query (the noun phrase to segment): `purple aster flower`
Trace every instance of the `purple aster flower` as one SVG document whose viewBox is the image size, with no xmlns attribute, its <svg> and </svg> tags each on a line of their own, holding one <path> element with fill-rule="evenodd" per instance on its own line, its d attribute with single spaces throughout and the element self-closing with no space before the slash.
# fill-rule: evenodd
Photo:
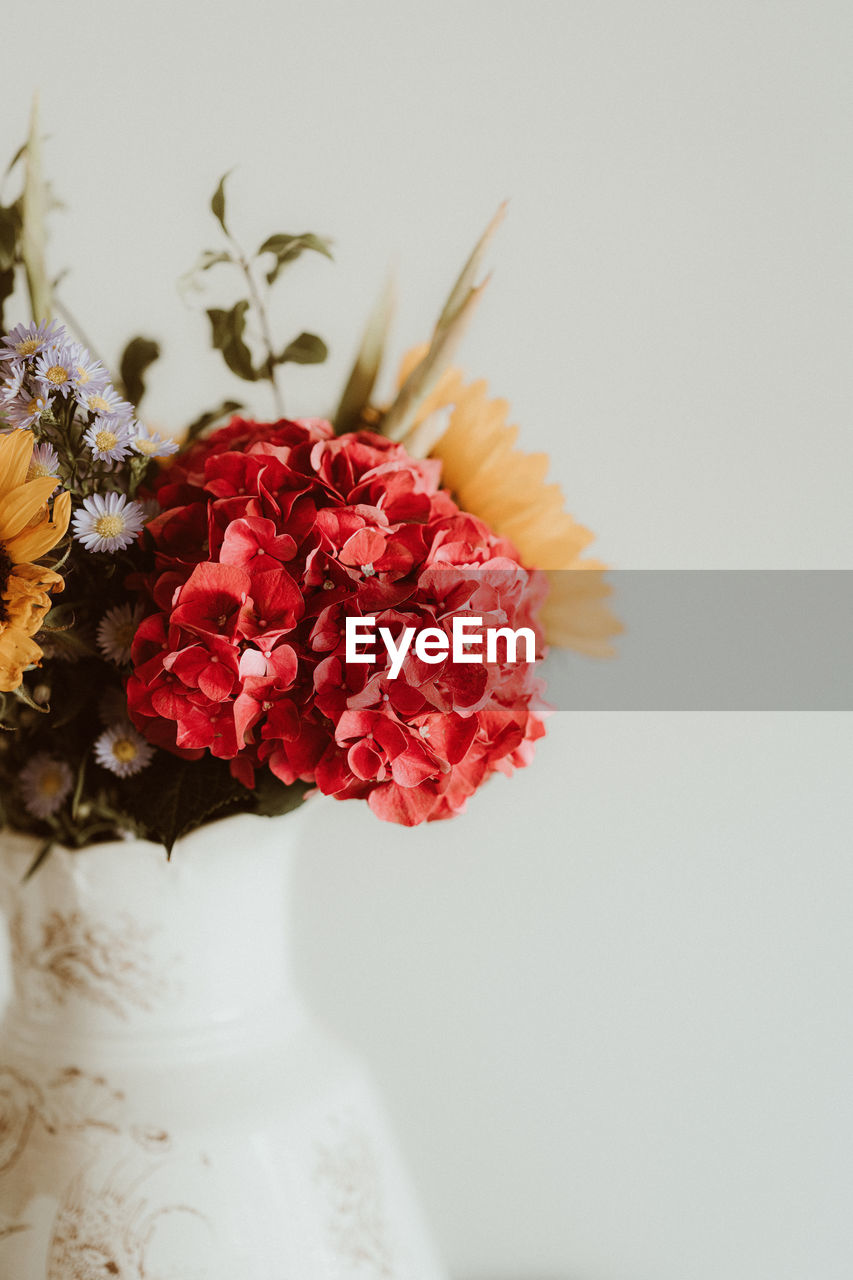
<svg viewBox="0 0 853 1280">
<path fill-rule="evenodd" d="M 101 362 L 93 358 L 87 348 L 79 343 L 72 343 L 68 348 L 69 355 L 75 370 L 75 383 L 78 391 L 84 390 L 86 394 L 92 394 L 105 389 L 109 382 L 109 374 Z"/>
<path fill-rule="evenodd" d="M 98 648 L 106 659 L 114 662 L 118 665 L 126 665 L 130 660 L 132 643 L 145 612 L 144 606 L 137 601 L 135 604 L 125 603 L 108 609 L 98 625 L 96 636 Z"/>
<path fill-rule="evenodd" d="M 64 328 L 53 321 L 44 321 L 39 324 L 34 323 L 28 326 L 18 325 L 4 338 L 0 353 L 0 361 L 26 364 L 32 361 L 45 347 L 63 342 L 66 336 Z"/>
<path fill-rule="evenodd" d="M 14 399 L 23 394 L 26 372 L 23 366 L 14 367 L 9 375 L 0 386 L 0 406 Z"/>
<path fill-rule="evenodd" d="M 141 423 L 137 423 L 135 436 L 132 442 L 133 447 L 135 451 L 147 457 L 158 458 L 167 456 L 176 453 L 180 447 L 176 441 L 162 437 L 159 433 L 152 431 Z"/>
<path fill-rule="evenodd" d="M 53 816 L 62 806 L 72 789 L 74 781 L 72 771 L 66 762 L 42 752 L 33 756 L 21 770 L 18 776 L 18 783 L 26 807 L 33 816 L 42 820 Z"/>
<path fill-rule="evenodd" d="M 36 388 L 47 394 L 56 392 L 66 397 L 75 384 L 76 366 L 71 357 L 71 352 L 69 348 L 57 345 L 51 345 L 43 350 L 35 359 L 35 378 Z"/>
<path fill-rule="evenodd" d="M 73 518 L 74 537 L 90 552 L 114 553 L 129 546 L 141 530 L 144 522 L 142 509 L 137 502 L 127 500 L 124 495 L 112 492 L 103 495 L 96 494 L 84 499 L 82 505 Z"/>
<path fill-rule="evenodd" d="M 27 474 L 27 480 L 49 477 L 59 477 L 59 460 L 55 449 L 47 442 L 34 447 Z"/>
<path fill-rule="evenodd" d="M 109 384 L 99 389 L 94 391 L 86 387 L 78 388 L 76 392 L 78 403 L 87 411 L 95 415 L 103 417 L 129 418 L 133 416 L 134 408 L 129 402 L 122 400 L 115 389 Z"/>
<path fill-rule="evenodd" d="M 90 448 L 95 459 L 112 462 L 123 460 L 129 454 L 132 441 L 132 423 L 109 417 L 98 417 L 85 433 L 83 439 Z"/>
<path fill-rule="evenodd" d="M 3 407 L 3 413 L 6 420 L 13 426 L 17 428 L 28 428 L 38 421 L 41 415 L 48 408 L 48 397 L 40 394 L 32 395 L 25 390 L 18 398 L 7 402 Z"/>
<path fill-rule="evenodd" d="M 99 736 L 94 745 L 94 751 L 97 762 L 104 768 L 116 775 L 123 778 L 132 776 L 144 769 L 150 762 L 154 754 L 154 748 L 125 720 L 107 729 Z"/>
</svg>

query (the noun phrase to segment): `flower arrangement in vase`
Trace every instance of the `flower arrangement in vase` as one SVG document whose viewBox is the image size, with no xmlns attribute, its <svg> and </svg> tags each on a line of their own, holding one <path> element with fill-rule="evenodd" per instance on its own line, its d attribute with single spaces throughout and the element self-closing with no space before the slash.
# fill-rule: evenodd
<svg viewBox="0 0 853 1280">
<path fill-rule="evenodd" d="M 373 312 L 335 415 L 289 420 L 281 406 L 280 378 L 288 363 L 321 363 L 326 344 L 306 332 L 281 347 L 271 333 L 263 295 L 302 254 L 332 255 L 328 241 L 311 233 L 271 235 L 250 258 L 230 231 L 223 178 L 210 203 L 224 242 L 201 256 L 195 275 L 230 270 L 245 286 L 232 308 L 208 310 L 211 340 L 235 376 L 253 387 L 268 382 L 278 411 L 273 421 L 256 421 L 236 399 L 205 413 L 177 440 L 142 424 L 137 407 L 158 344 L 138 337 L 128 344 L 115 378 L 59 311 L 45 265 L 39 147 L 36 127 L 17 161 L 24 174 L 22 195 L 0 209 L 0 321 L 20 275 L 26 278 L 33 316 L 6 331 L 0 347 L 0 814 L 8 834 L 3 864 L 15 957 L 15 992 L 5 1025 L 7 1108 L 0 1123 L 0 1240 L 17 1280 L 80 1274 L 85 1249 L 113 1274 L 154 1276 L 147 1252 L 171 1222 L 177 1232 L 170 1262 L 198 1254 L 211 1221 L 228 1219 L 227 1265 L 213 1248 L 198 1275 L 267 1275 L 282 1241 L 249 1249 L 234 1222 L 234 1137 L 208 1132 L 203 1155 L 218 1184 L 172 1160 L 153 1218 L 155 1171 L 138 1133 L 182 1134 L 182 1161 L 200 1158 L 197 1090 L 211 1087 L 186 1036 L 217 1059 L 243 1132 L 263 1130 L 271 1150 L 298 1139 L 312 1153 L 295 1179 L 293 1262 L 308 1274 L 438 1275 L 404 1194 L 378 1114 L 354 1067 L 329 1067 L 331 1051 L 293 1003 L 288 1027 L 269 1031 L 291 999 L 270 925 L 223 953 L 239 902 L 250 925 L 281 892 L 273 887 L 283 835 L 266 835 L 263 819 L 288 813 L 309 794 L 366 802 L 377 818 L 407 826 L 454 817 L 491 776 L 529 764 L 547 714 L 537 664 L 550 642 L 602 655 L 618 626 L 607 608 L 602 566 L 582 555 L 592 536 L 565 512 L 559 488 L 545 484 L 547 458 L 520 452 L 503 403 L 451 367 L 457 344 L 483 293 L 478 277 L 500 214 L 465 263 L 427 345 L 407 356 L 390 404 L 373 399 L 391 310 L 386 292 Z M 311 1126 L 300 1103 L 269 1090 L 268 1062 L 291 1072 L 297 1043 L 316 1081 Z M 34 1129 L 55 1134 L 73 1176 L 56 1181 L 28 1139 Z M 48 1225 L 29 1223 L 37 1192 L 56 1205 Z M 141 1161 L 136 1188 L 131 1194 L 115 1171 Z M 258 1119 L 255 1095 L 266 1097 L 274 1123 Z M 197 989 L 202 955 L 210 959 L 208 988 Z M 255 1174 L 253 1205 L 272 1193 Z M 128 1112 L 140 1099 L 162 1119 Z M 110 1133 L 92 1158 L 92 1135 Z"/>
</svg>

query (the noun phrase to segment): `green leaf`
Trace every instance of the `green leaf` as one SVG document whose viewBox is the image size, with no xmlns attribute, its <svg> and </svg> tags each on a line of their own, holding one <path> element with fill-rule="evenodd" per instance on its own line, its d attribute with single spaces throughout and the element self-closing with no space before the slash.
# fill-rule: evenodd
<svg viewBox="0 0 853 1280">
<path fill-rule="evenodd" d="M 217 219 L 226 235 L 230 235 L 225 220 L 225 195 L 224 188 L 226 180 L 233 170 L 229 170 L 223 175 L 211 200 L 211 209 L 214 215 Z"/>
<path fill-rule="evenodd" d="M 326 344 L 316 335 L 304 331 L 286 347 L 275 359 L 275 364 L 282 364 L 290 362 L 304 365 L 322 363 L 327 358 L 328 352 Z"/>
<path fill-rule="evenodd" d="M 202 253 L 195 267 L 195 271 L 200 272 L 207 271 L 212 267 L 221 263 L 232 263 L 234 260 L 230 252 L 225 250 L 219 251 L 207 250 Z"/>
<path fill-rule="evenodd" d="M 13 267 L 18 257 L 18 244 L 21 228 L 20 208 L 16 204 L 9 207 L 0 207 L 0 270 L 6 270 Z"/>
<path fill-rule="evenodd" d="M 226 250 L 219 251 L 207 250 L 202 252 L 194 265 L 180 277 L 178 284 L 179 289 L 183 292 L 200 292 L 202 287 L 199 277 L 203 273 L 217 265 L 225 263 L 234 263 L 234 259 L 231 253 Z"/>
<path fill-rule="evenodd" d="M 234 400 L 226 399 L 217 407 L 200 415 L 188 428 L 186 434 L 186 439 L 188 443 L 195 439 L 208 427 L 212 425 L 220 419 L 233 413 L 243 408 L 243 404 Z"/>
<path fill-rule="evenodd" d="M 55 843 L 55 839 L 52 835 L 41 845 L 23 878 L 24 883 L 30 880 L 46 859 L 50 853 Z"/>
<path fill-rule="evenodd" d="M 380 369 L 394 306 L 394 295 L 393 282 L 390 275 L 384 288 L 372 310 L 363 334 L 360 347 L 334 419 L 336 431 L 341 434 L 355 429 L 364 409 L 368 404 Z"/>
<path fill-rule="evenodd" d="M 23 204 L 22 258 L 24 263 L 33 319 L 38 322 L 51 317 L 51 293 L 45 258 L 46 231 L 45 226 L 46 192 L 42 173 L 41 140 L 39 129 L 38 96 L 33 99 L 30 132 L 26 149 L 26 159 Z"/>
<path fill-rule="evenodd" d="M 11 296 L 14 291 L 15 283 L 15 276 L 14 269 L 11 268 L 5 271 L 0 271 L 0 332 L 5 332 L 6 327 L 4 319 L 4 308 L 6 300 Z"/>
<path fill-rule="evenodd" d="M 195 761 L 181 760 L 160 750 L 150 766 L 123 786 L 124 806 L 149 836 L 163 844 L 169 855 L 178 839 L 228 809 L 250 800 L 252 794 L 231 776 L 228 763 L 209 755 Z"/>
<path fill-rule="evenodd" d="M 263 816 L 278 816 L 297 808 L 303 801 L 309 785 L 300 781 L 287 786 L 265 768 L 258 772 L 254 792 L 254 811 Z"/>
<path fill-rule="evenodd" d="M 278 233 L 268 237 L 258 249 L 258 256 L 268 252 L 276 257 L 275 264 L 267 274 L 266 279 L 269 284 L 274 283 L 284 266 L 295 260 L 305 251 L 313 251 L 332 259 L 331 242 L 311 233 L 304 233 L 297 235 L 290 235 Z"/>
<path fill-rule="evenodd" d="M 129 341 L 121 357 L 120 364 L 120 376 L 127 399 L 137 407 L 144 396 L 145 386 L 144 376 L 147 370 L 160 357 L 160 345 L 155 341 L 138 335 Z"/>
<path fill-rule="evenodd" d="M 260 375 L 253 366 L 251 353 L 244 339 L 246 314 L 250 304 L 245 298 L 234 305 L 230 310 L 216 309 L 206 310 L 211 323 L 211 338 L 214 348 L 220 350 L 229 369 L 239 377 L 247 381 L 256 381 Z"/>
</svg>

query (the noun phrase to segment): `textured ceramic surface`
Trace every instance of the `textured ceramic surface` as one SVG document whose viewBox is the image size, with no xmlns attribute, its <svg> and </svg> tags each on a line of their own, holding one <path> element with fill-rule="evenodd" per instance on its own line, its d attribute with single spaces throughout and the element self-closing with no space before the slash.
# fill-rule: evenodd
<svg viewBox="0 0 853 1280">
<path fill-rule="evenodd" d="M 0 1030 L 0 1278 L 8 1280 L 341 1280 L 387 1277 L 399 1280 L 444 1280 L 371 1084 L 360 1064 L 306 1014 L 291 983 L 287 949 L 286 888 L 301 817 L 291 814 L 275 821 L 244 816 L 216 823 L 180 842 L 168 864 L 161 848 L 139 841 L 116 842 L 78 852 L 56 851 L 29 882 L 20 881 L 36 846 L 25 838 L 0 837 L 3 899 L 10 934 L 13 993 Z"/>
</svg>

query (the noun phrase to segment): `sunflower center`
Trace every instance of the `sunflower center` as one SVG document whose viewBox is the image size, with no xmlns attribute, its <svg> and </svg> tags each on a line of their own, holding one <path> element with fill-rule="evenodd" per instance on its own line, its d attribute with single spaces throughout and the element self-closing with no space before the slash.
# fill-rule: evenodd
<svg viewBox="0 0 853 1280">
<path fill-rule="evenodd" d="M 0 626 L 9 619 L 4 596 L 14 566 L 12 561 L 8 555 L 4 544 L 0 541 Z"/>
<path fill-rule="evenodd" d="M 77 365 L 77 382 L 79 386 L 85 386 L 90 380 L 90 375 L 84 366 Z"/>
<path fill-rule="evenodd" d="M 69 376 L 67 371 L 62 365 L 54 365 L 47 369 L 46 379 L 54 385 L 62 385 L 67 382 Z"/>
<path fill-rule="evenodd" d="M 103 538 L 115 538 L 123 531 L 124 523 L 122 516 L 115 514 L 103 514 L 96 522 L 94 527 L 97 534 Z"/>
<path fill-rule="evenodd" d="M 108 452 L 115 448 L 118 442 L 118 437 L 114 432 L 107 430 L 100 430 L 95 437 L 95 442 L 98 450 L 102 452 Z"/>
<path fill-rule="evenodd" d="M 88 407 L 97 412 L 108 413 L 110 409 L 109 402 L 102 396 L 98 394 L 94 394 L 88 398 Z"/>
<path fill-rule="evenodd" d="M 19 356 L 26 357 L 31 355 L 38 351 L 41 344 L 37 338 L 30 338 L 16 344 L 16 351 Z"/>
<path fill-rule="evenodd" d="M 117 761 L 121 763 L 130 763 L 135 760 L 138 754 L 138 748 L 129 738 L 117 738 L 112 747 L 112 752 Z"/>
<path fill-rule="evenodd" d="M 133 445 L 139 453 L 149 456 L 155 454 L 159 447 L 159 443 L 155 440 L 148 439 L 137 437 Z"/>
</svg>

